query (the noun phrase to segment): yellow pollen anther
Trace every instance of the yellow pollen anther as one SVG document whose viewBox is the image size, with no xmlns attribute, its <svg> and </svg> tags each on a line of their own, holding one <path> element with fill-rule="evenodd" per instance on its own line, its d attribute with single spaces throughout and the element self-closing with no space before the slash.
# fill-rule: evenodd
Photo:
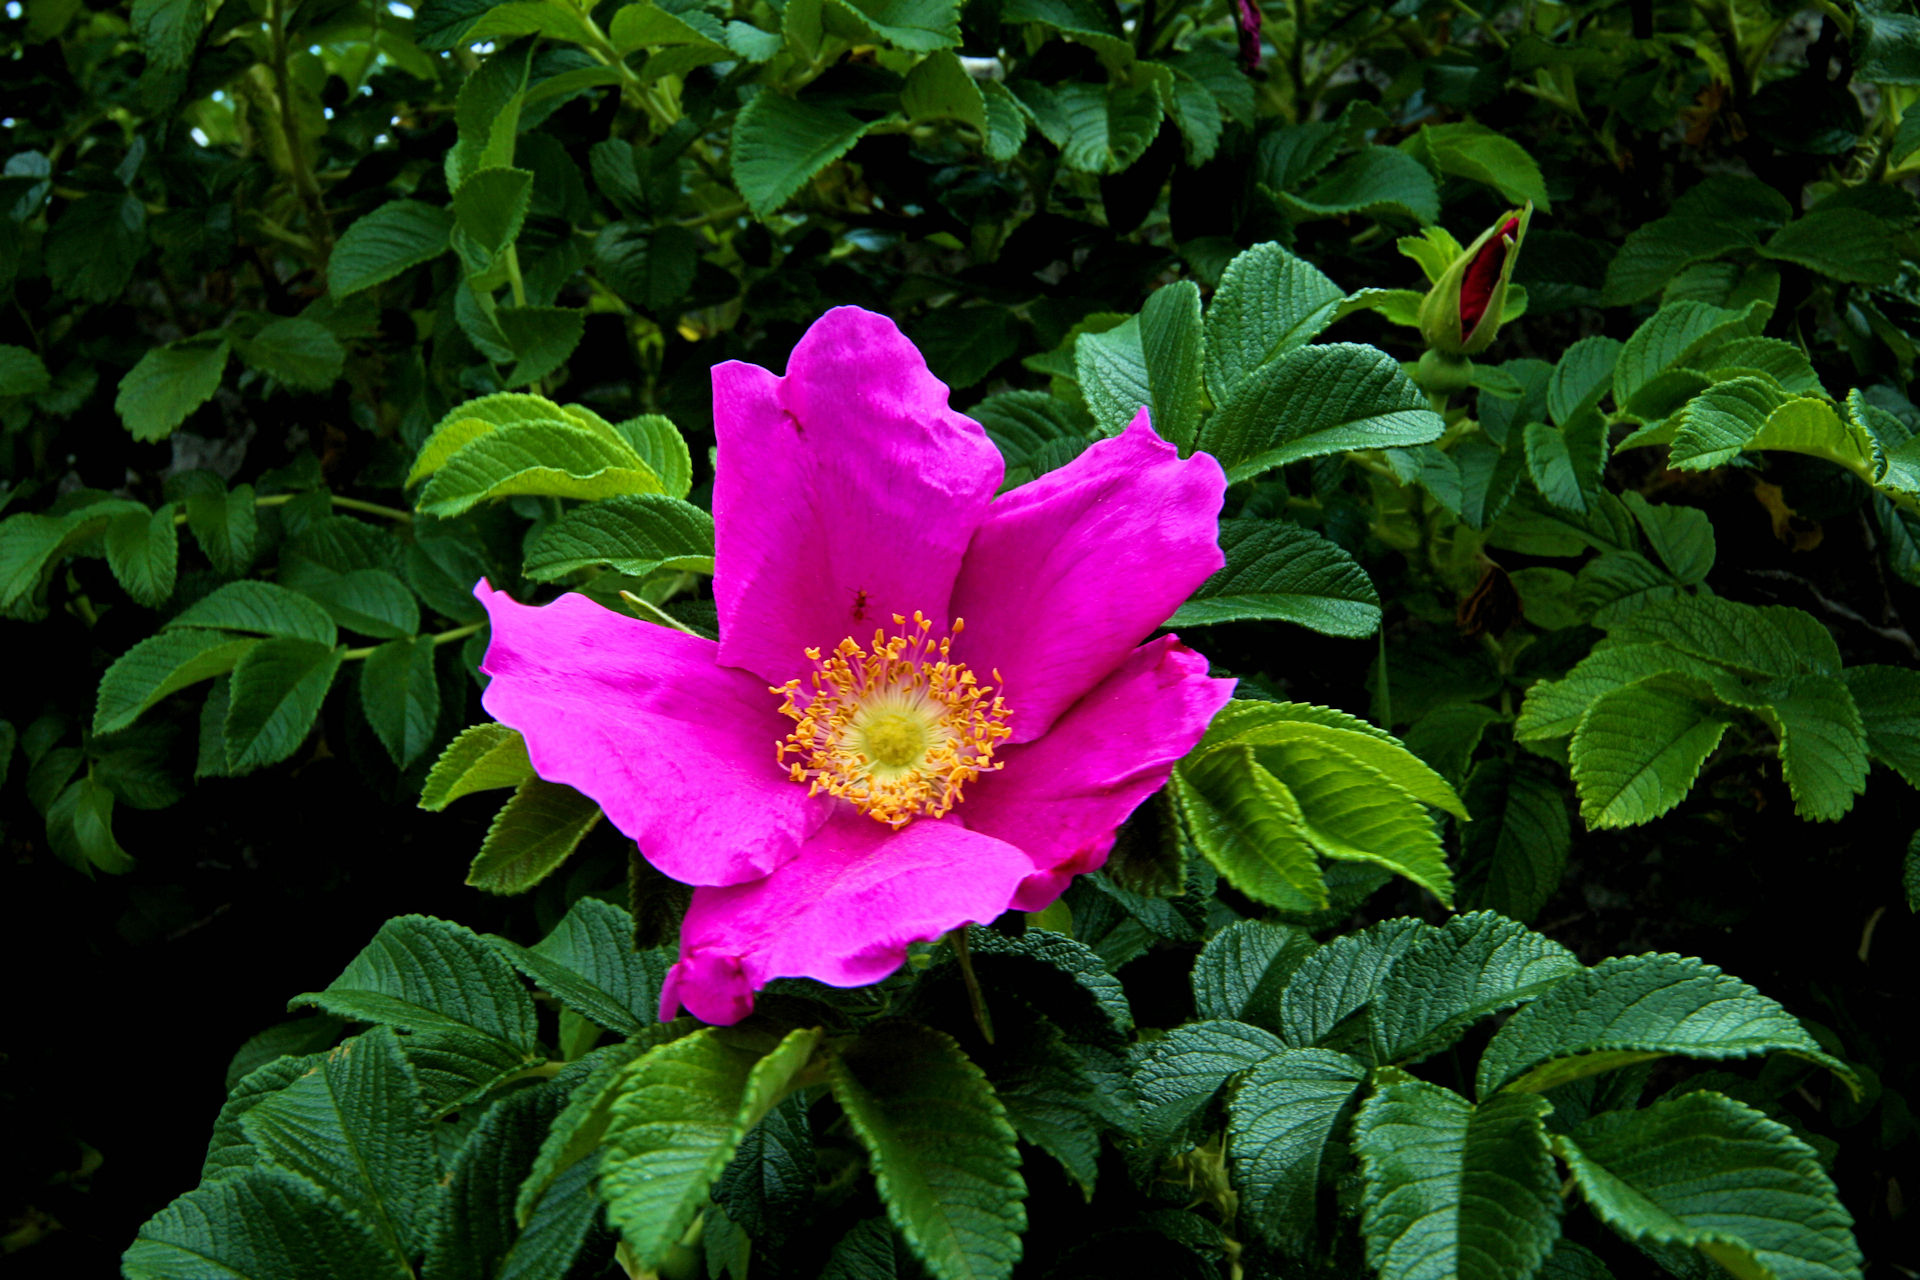
<svg viewBox="0 0 1920 1280">
<path fill-rule="evenodd" d="M 797 725 L 776 747 L 776 757 L 793 781 L 808 783 L 810 794 L 826 793 L 849 800 L 864 813 L 897 828 L 917 817 L 942 817 L 959 802 L 964 784 L 1003 765 L 992 757 L 996 746 L 1010 735 L 1010 710 L 994 686 L 982 686 L 967 665 L 950 659 L 951 644 L 965 624 L 956 618 L 948 636 L 932 641 L 933 622 L 917 611 L 911 619 L 895 613 L 896 635 L 877 628 L 869 650 L 849 635 L 824 656 L 818 647 L 803 650 L 815 669 L 807 676 L 770 689 L 784 698 L 779 710 Z"/>
</svg>

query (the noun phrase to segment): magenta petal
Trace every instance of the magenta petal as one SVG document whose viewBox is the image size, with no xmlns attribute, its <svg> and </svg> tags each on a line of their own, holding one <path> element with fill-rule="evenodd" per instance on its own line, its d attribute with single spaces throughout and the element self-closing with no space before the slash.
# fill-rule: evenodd
<svg viewBox="0 0 1920 1280">
<path fill-rule="evenodd" d="M 785 379 L 753 365 L 730 361 L 712 370 L 718 453 L 713 507 L 716 526 L 715 584 L 723 663 L 755 672 L 774 685 L 801 673 L 809 646 L 829 648 L 851 634 L 863 642 L 894 615 L 921 611 L 942 627 L 959 562 L 1003 475 L 1001 458 L 978 424 L 948 408 L 948 389 L 930 374 L 920 353 L 885 316 L 844 306 L 830 311 L 811 327 L 793 351 Z"/>
<path fill-rule="evenodd" d="M 710 885 L 755 880 L 792 857 L 823 819 L 831 802 L 790 781 L 775 760 L 775 747 L 791 724 L 777 712 L 778 700 L 758 677 L 718 665 L 715 643 L 615 613 L 576 593 L 541 607 L 523 606 L 482 581 L 475 593 L 489 611 L 493 632 L 482 670 L 493 677 L 481 699 L 488 714 L 522 733 L 537 774 L 589 795 L 662 873 L 686 883 Z"/>
<path fill-rule="evenodd" d="M 965 635 L 954 651 L 982 675 L 997 668 L 1012 715 L 1013 743 L 1033 740 L 1181 605 L 1224 561 L 1218 545 L 1218 516 L 1226 487 L 1222 468 L 1209 454 L 1183 458 L 1153 431 L 1143 408 L 1122 435 L 1095 443 L 1070 464 L 998 497 L 973 539 L 953 595 L 952 613 L 965 621 Z"/>
<path fill-rule="evenodd" d="M 986 923 L 1001 914 L 1034 866 L 1023 851 L 947 820 L 916 820 L 898 831 L 843 807 L 803 846 L 799 855 L 762 880 L 726 887 L 696 889 L 681 931 L 681 957 L 668 976 L 660 1013 L 668 1019 L 680 1003 L 703 1021 L 727 1025 L 751 1012 L 753 992 L 775 977 L 810 977 L 833 986 L 853 987 L 878 981 L 903 964 L 910 943 L 934 939 L 965 922 Z"/>
<path fill-rule="evenodd" d="M 1043 739 L 1004 750 L 1005 768 L 973 782 L 960 809 L 971 829 L 1021 847 L 1036 867 L 1011 904 L 1022 911 L 1042 910 L 1062 892 L 1073 876 L 1103 866 L 1118 828 L 1137 806 L 1165 784 L 1176 763 L 1200 740 L 1212 718 L 1230 698 L 1235 681 L 1207 677 L 1207 660 L 1169 635 L 1135 649 L 1115 671 L 1059 718 Z"/>
</svg>

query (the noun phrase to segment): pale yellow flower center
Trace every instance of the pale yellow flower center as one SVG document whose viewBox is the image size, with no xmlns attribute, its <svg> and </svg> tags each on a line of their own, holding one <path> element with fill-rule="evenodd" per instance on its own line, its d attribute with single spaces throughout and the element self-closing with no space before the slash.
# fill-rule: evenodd
<svg viewBox="0 0 1920 1280">
<path fill-rule="evenodd" d="M 965 624 L 956 618 L 950 635 L 932 641 L 932 622 L 916 611 L 912 619 L 895 614 L 896 635 L 877 628 L 868 649 L 848 635 L 826 656 L 816 647 L 804 651 L 815 671 L 771 690 L 784 698 L 779 709 L 797 725 L 776 747 L 776 757 L 795 782 L 808 782 L 810 794 L 827 793 L 847 800 L 871 817 L 897 828 L 917 817 L 942 817 L 960 801 L 963 787 L 981 774 L 1002 768 L 993 751 L 1009 734 L 1010 710 L 993 685 L 981 685 L 969 667 L 950 658 L 951 643 Z"/>
</svg>

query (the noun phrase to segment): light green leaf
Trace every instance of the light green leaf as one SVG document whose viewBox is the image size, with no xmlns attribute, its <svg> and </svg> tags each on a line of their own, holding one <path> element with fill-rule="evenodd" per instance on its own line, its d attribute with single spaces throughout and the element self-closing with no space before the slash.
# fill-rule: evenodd
<svg viewBox="0 0 1920 1280">
<path fill-rule="evenodd" d="M 1291 794 L 1256 762 L 1252 747 L 1228 746 L 1183 763 L 1170 780 L 1170 795 L 1185 831 L 1195 846 L 1233 886 L 1253 899 L 1284 910 L 1303 913 L 1324 909 L 1329 902 L 1314 851 L 1305 834 L 1303 817 Z"/>
<path fill-rule="evenodd" d="M 419 807 L 438 813 L 458 798 L 480 791 L 518 786 L 533 774 L 523 737 L 515 730 L 503 724 L 488 722 L 465 729 L 443 751 L 424 782 Z"/>
<path fill-rule="evenodd" d="M 1554 1143 L 1590 1207 L 1615 1230 L 1660 1256 L 1674 1249 L 1696 1249 L 1742 1280 L 1858 1280 L 1863 1262 L 1851 1231 L 1852 1221 L 1814 1152 L 1783 1125 L 1739 1102 L 1709 1090 L 1696 1090 L 1640 1110 L 1608 1112 Z"/>
<path fill-rule="evenodd" d="M 313 727 L 344 652 L 303 639 L 271 638 L 249 645 L 234 667 L 231 688 L 231 700 L 223 728 L 229 773 L 236 776 L 287 758 L 301 745 Z"/>
<path fill-rule="evenodd" d="M 92 732 L 103 735 L 126 727 L 157 702 L 180 689 L 230 671 L 257 642 L 210 630 L 184 628 L 164 631 L 141 641 L 114 662 L 100 680 Z"/>
<path fill-rule="evenodd" d="M 336 626 L 323 609 L 307 597 L 272 583 L 249 579 L 223 584 L 164 624 L 168 629 L 181 627 L 212 628 L 307 640 L 331 647 L 337 639 Z"/>
<path fill-rule="evenodd" d="M 1265 242 L 1236 255 L 1228 265 L 1205 316 L 1206 385 L 1216 406 L 1224 403 L 1258 368 L 1307 343 L 1332 320 L 1342 300 L 1342 291 L 1312 265 L 1274 242 Z"/>
<path fill-rule="evenodd" d="M 271 1277 L 275 1280 L 337 1280 L 346 1275 L 362 1280 L 411 1280 L 405 1261 L 379 1245 L 365 1222 L 306 1179 L 278 1169 L 264 1167 L 244 1170 L 186 1193 L 145 1223 L 120 1263 L 128 1280 L 178 1280 L 186 1276 L 229 1277 Z"/>
<path fill-rule="evenodd" d="M 467 884 L 496 894 L 524 893 L 560 867 L 602 815 L 597 803 L 566 786 L 530 776 L 522 782 L 496 815 L 466 877 Z"/>
<path fill-rule="evenodd" d="M 324 990 L 295 996 L 288 1007 L 314 1006 L 355 1021 L 382 1023 L 415 1033 L 442 1032 L 482 1038 L 524 1060 L 533 1060 L 538 1045 L 534 1002 L 510 965 L 478 935 L 459 925 L 422 915 L 404 915 L 388 920 L 347 969 Z"/>
<path fill-rule="evenodd" d="M 1306 1254 L 1313 1245 L 1322 1158 L 1327 1141 L 1367 1074 L 1365 1065 L 1343 1054 L 1323 1049 L 1282 1049 L 1251 1067 L 1235 1087 L 1229 1102 L 1228 1148 L 1243 1212 L 1263 1236 L 1291 1254 Z"/>
<path fill-rule="evenodd" d="M 1798 816 L 1813 821 L 1836 821 L 1851 809 L 1854 797 L 1864 792 L 1868 769 L 1868 744 L 1861 714 L 1846 682 L 1835 676 L 1814 675 L 1795 678 L 1749 690 L 1738 688 L 1730 680 L 1716 683 L 1716 692 L 1724 700 L 1756 712 L 1780 739 L 1779 752 Z"/>
<path fill-rule="evenodd" d="M 415 1250 L 438 1170 L 418 1082 L 390 1027 L 376 1027 L 325 1054 L 317 1066 L 259 1101 L 238 1118 L 241 1131 L 268 1162 L 310 1179 L 360 1214 L 393 1253 L 403 1258 Z"/>
<path fill-rule="evenodd" d="M 707 512 L 686 502 L 660 494 L 639 494 L 612 498 L 576 509 L 539 531 L 529 545 L 523 572 L 534 581 L 555 581 L 582 569 L 605 564 L 624 574 L 641 577 L 663 570 L 713 573 L 713 519 Z"/>
<path fill-rule="evenodd" d="M 1008 1276 L 1020 1254 L 1020 1234 L 1026 1225 L 1025 1189 L 1014 1132 L 995 1093 L 977 1066 L 944 1034 L 907 1022 L 880 1022 L 828 1060 L 829 1082 L 852 1128 L 869 1153 L 871 1166 L 890 1219 L 936 1280 L 992 1280 Z"/>
<path fill-rule="evenodd" d="M 1166 625 L 1177 629 L 1241 620 L 1277 620 L 1295 623 L 1326 634 L 1358 638 L 1373 634 L 1381 621 L 1379 597 L 1367 575 L 1343 548 L 1309 529 L 1272 520 L 1223 520 L 1219 539 L 1228 563 L 1199 587 Z"/>
<path fill-rule="evenodd" d="M 353 222 L 340 237 L 328 262 L 329 295 L 338 300 L 392 278 L 411 267 L 432 260 L 448 250 L 454 219 L 450 211 L 412 200 L 392 200 Z"/>
<path fill-rule="evenodd" d="M 1361 719 L 1330 708 L 1301 703 L 1235 700 L 1215 716 L 1200 749 L 1232 743 L 1256 746 L 1300 740 L 1330 744 L 1385 776 L 1394 788 L 1418 800 L 1464 818 L 1468 815 L 1451 786 L 1389 733 Z"/>
<path fill-rule="evenodd" d="M 660 492 L 660 477 L 624 442 L 613 443 L 592 430 L 555 421 L 540 421 L 482 434 L 464 444 L 436 469 L 417 503 L 421 512 L 449 519 L 489 499 L 523 494 L 600 500 L 625 494 Z"/>
<path fill-rule="evenodd" d="M 1868 664 L 1847 668 L 1842 675 L 1858 711 L 1871 758 L 1897 771 L 1911 785 L 1920 786 L 1920 672 L 1907 668 Z"/>
<path fill-rule="evenodd" d="M 367 658 L 360 677 L 361 707 L 397 767 L 404 771 L 432 745 L 440 708 L 440 695 L 434 661 L 435 643 L 429 636 L 413 639 L 396 639 L 378 647 Z"/>
<path fill-rule="evenodd" d="M 1384 1280 L 1411 1280 L 1445 1276 L 1468 1280 L 1496 1280 L 1532 1274 L 1546 1258 L 1558 1235 L 1561 1200 L 1544 1118 L 1553 1108 L 1544 1098 L 1506 1095 L 1476 1107 L 1450 1090 L 1403 1076 L 1379 1089 L 1355 1117 L 1354 1142 L 1366 1178 L 1361 1229 L 1366 1238 L 1368 1260 Z"/>
<path fill-rule="evenodd" d="M 707 1029 L 655 1048 L 634 1062 L 619 1079 L 600 1159 L 600 1192 L 610 1219 L 641 1266 L 658 1270 L 708 1199 L 709 1191 L 746 1134 L 792 1088 L 794 1077 L 806 1067 L 822 1037 L 818 1029 L 794 1030 L 765 1056 L 725 1038 L 724 1032 Z"/>
<path fill-rule="evenodd" d="M 177 576 L 178 542 L 172 504 L 166 504 L 156 512 L 130 511 L 114 517 L 106 527 L 104 541 L 109 565 L 120 584 L 136 601 L 150 608 L 157 608 L 172 595 Z"/>
<path fill-rule="evenodd" d="M 501 392 L 470 400 L 453 408 L 439 422 L 424 442 L 404 484 L 409 488 L 430 476 L 470 442 L 504 427 L 547 424 L 568 425 L 602 433 L 610 445 L 624 444 L 612 427 L 596 415 L 570 416 L 567 410 L 542 396 L 511 392 Z"/>
<path fill-rule="evenodd" d="M 764 219 L 775 213 L 808 182 L 853 147 L 869 125 L 839 109 L 796 100 L 768 90 L 753 99 L 735 119 L 732 135 L 730 166 L 736 186 L 754 214 Z"/>
<path fill-rule="evenodd" d="M 1639 326 L 1623 345 L 1614 369 L 1613 388 L 1616 404 L 1625 406 L 1659 374 L 1675 366 L 1688 366 L 1720 340 L 1751 335 L 1745 329 L 1754 318 L 1770 314 L 1771 307 L 1754 302 L 1739 310 L 1730 310 L 1691 300 L 1668 303 Z"/>
<path fill-rule="evenodd" d="M 1841 654 L 1832 636 L 1820 622 L 1804 611 L 1780 606 L 1756 607 L 1714 597 L 1690 597 L 1653 606 L 1613 627 L 1607 644 L 1663 643 L 1683 653 L 1752 677 L 1784 679 L 1808 674 L 1835 675 L 1841 670 Z"/>
<path fill-rule="evenodd" d="M 1841 1069 L 1785 1010 L 1744 983 L 1699 960 L 1664 954 L 1612 958 L 1572 975 L 1509 1019 L 1482 1052 L 1476 1086 L 1483 1099 L 1502 1089 L 1540 1093 L 1564 1083 L 1633 1062 L 1674 1054 L 1716 1061 L 1781 1051 Z"/>
<path fill-rule="evenodd" d="M 1231 483 L 1246 480 L 1292 461 L 1344 451 L 1423 444 L 1440 438 L 1445 423 L 1392 358 L 1372 347 L 1340 343 L 1305 347 L 1264 365 L 1240 383 L 1203 426 L 1198 447 L 1220 459 Z"/>
<path fill-rule="evenodd" d="M 229 342 L 223 334 L 212 338 L 195 338 L 151 348 L 121 381 L 114 406 L 124 425 L 136 440 L 151 442 L 165 439 L 219 388 L 229 352 Z"/>
<path fill-rule="evenodd" d="M 238 340 L 238 351 L 245 363 L 295 390 L 325 391 L 342 376 L 346 351 L 334 334 L 317 320 L 295 317 L 278 319 L 267 324 L 251 338 Z"/>
<path fill-rule="evenodd" d="M 1508 137 L 1482 125 L 1469 122 L 1422 126 L 1417 140 L 1440 173 L 1464 178 L 1491 186 L 1516 205 L 1531 203 L 1544 213 L 1552 210 L 1545 183 L 1537 164 L 1522 146 Z M 1420 152 L 1411 138 L 1401 148 L 1418 156 Z"/>
<path fill-rule="evenodd" d="M 1602 694 L 1581 718 L 1570 745 L 1571 770 L 1580 798 L 1582 820 L 1592 829 L 1638 825 L 1660 816 L 1682 800 L 1732 721 L 1717 702 L 1703 694 L 1697 682 L 1674 676 L 1655 676 Z"/>
<path fill-rule="evenodd" d="M 1408 1063 L 1420 1061 L 1452 1045 L 1474 1022 L 1536 998 L 1582 967 L 1568 949 L 1493 911 L 1480 911 L 1452 918 L 1399 958 L 1383 980 L 1369 1020 L 1375 1059 L 1382 1062 Z"/>
</svg>

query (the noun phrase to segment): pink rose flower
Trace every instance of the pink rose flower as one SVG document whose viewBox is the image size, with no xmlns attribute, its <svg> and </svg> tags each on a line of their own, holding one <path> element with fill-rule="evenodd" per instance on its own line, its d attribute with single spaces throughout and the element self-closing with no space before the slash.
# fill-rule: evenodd
<svg viewBox="0 0 1920 1280">
<path fill-rule="evenodd" d="M 775 977 L 809 977 L 843 988 L 876 982 L 903 964 L 908 946 L 1012 909 L 1043 910 L 1078 873 L 1102 866 L 1122 821 L 1164 782 L 1231 694 L 1232 681 L 1208 678 L 1206 660 L 1171 636 L 1141 644 L 1223 560 L 1216 538 L 1225 475 L 1210 455 L 1183 458 L 1151 429 L 1144 408 L 1122 435 L 1093 444 L 1073 463 L 999 496 L 1003 460 L 977 423 L 955 411 L 918 351 L 886 317 L 847 306 L 826 313 L 795 346 L 785 378 L 737 361 L 713 369 L 718 447 L 714 504 L 719 643 L 618 614 L 574 593 L 536 609 L 479 584 L 492 624 L 484 707 L 523 735 L 538 775 L 580 789 L 665 875 L 696 886 L 661 1002 L 663 1020 L 684 1007 L 709 1023 L 731 1024 L 751 1012 L 754 992 Z"/>
</svg>

